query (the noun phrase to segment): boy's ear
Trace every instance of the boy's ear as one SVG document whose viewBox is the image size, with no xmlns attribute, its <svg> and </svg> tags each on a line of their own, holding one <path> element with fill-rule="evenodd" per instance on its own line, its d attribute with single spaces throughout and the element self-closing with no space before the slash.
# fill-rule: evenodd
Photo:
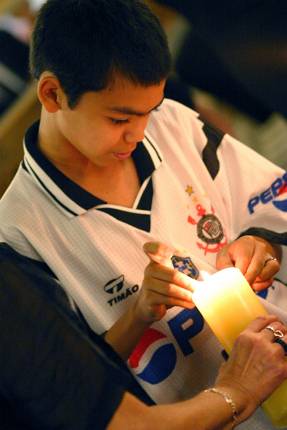
<svg viewBox="0 0 287 430">
<path fill-rule="evenodd" d="M 46 111 L 50 113 L 54 113 L 63 108 L 64 94 L 60 84 L 57 78 L 54 75 L 44 72 L 40 78 L 38 83 L 37 90 L 38 97 L 42 105 L 46 110 Z"/>
</svg>

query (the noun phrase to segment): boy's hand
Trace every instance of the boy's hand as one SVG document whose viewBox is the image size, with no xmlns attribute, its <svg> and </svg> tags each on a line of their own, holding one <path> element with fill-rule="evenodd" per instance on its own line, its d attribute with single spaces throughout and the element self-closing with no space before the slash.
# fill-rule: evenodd
<svg viewBox="0 0 287 430">
<path fill-rule="evenodd" d="M 186 308 L 190 308 L 194 307 L 192 300 L 192 288 L 188 277 L 173 268 L 170 257 L 174 254 L 175 250 L 167 246 L 157 242 L 149 242 L 144 245 L 144 251 L 151 260 L 145 271 L 142 286 L 135 304 L 134 313 L 138 320 L 150 323 L 160 320 L 165 314 L 168 309 L 174 306 L 180 306 Z"/>
<path fill-rule="evenodd" d="M 272 284 L 274 275 L 280 270 L 280 253 L 278 249 L 274 247 L 266 240 L 255 236 L 250 236 L 246 235 L 241 237 L 223 248 L 217 255 L 216 268 L 221 269 L 232 266 L 239 268 L 244 275 L 249 283 L 255 291 L 260 291 L 268 287 Z"/>
</svg>

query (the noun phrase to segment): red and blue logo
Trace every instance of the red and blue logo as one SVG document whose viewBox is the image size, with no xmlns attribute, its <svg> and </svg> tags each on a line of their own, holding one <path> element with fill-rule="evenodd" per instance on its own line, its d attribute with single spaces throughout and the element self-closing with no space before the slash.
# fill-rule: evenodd
<svg viewBox="0 0 287 430">
<path fill-rule="evenodd" d="M 251 198 L 248 203 L 248 210 L 250 214 L 253 214 L 260 205 L 265 205 L 271 202 L 275 208 L 283 212 L 287 212 L 287 172 L 285 172 L 283 176 L 278 178 L 272 183 L 270 187 L 266 189 L 260 194 Z"/>
<path fill-rule="evenodd" d="M 176 350 L 173 344 L 168 340 L 166 335 L 155 329 L 149 327 L 144 334 L 129 359 L 129 365 L 140 379 L 151 384 L 158 384 L 167 378 L 173 371 L 175 367 L 177 358 Z"/>
<path fill-rule="evenodd" d="M 272 202 L 275 207 L 281 211 L 286 212 L 287 212 L 287 201 L 286 197 L 287 189 L 287 185 L 285 184 L 284 184 L 279 191 L 278 194 L 279 199 L 273 200 L 273 202 Z"/>
</svg>

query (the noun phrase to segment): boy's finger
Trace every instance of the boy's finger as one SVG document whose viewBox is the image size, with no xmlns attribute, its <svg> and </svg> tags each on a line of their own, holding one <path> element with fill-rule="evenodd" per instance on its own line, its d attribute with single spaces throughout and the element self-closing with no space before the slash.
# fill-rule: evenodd
<svg viewBox="0 0 287 430">
<path fill-rule="evenodd" d="M 172 268 L 167 267 L 163 265 L 151 263 L 147 267 L 145 271 L 145 275 L 151 279 L 155 279 L 161 281 L 174 284 L 180 287 L 188 290 L 192 292 L 194 289 L 192 284 L 193 280 L 189 277 L 181 272 Z"/>
<path fill-rule="evenodd" d="M 191 291 L 185 288 L 183 288 L 175 284 L 169 283 L 159 280 L 154 280 L 149 283 L 149 285 L 148 290 L 153 292 L 154 293 L 160 294 L 161 297 L 164 296 L 180 300 L 188 301 L 189 302 L 193 302 L 193 298 L 192 293 Z"/>
<path fill-rule="evenodd" d="M 227 267 L 233 267 L 234 265 L 234 264 L 229 253 L 223 253 L 219 255 L 218 256 L 216 262 L 216 268 L 219 270 L 223 269 Z"/>
<path fill-rule="evenodd" d="M 158 242 L 148 242 L 144 244 L 143 249 L 144 251 L 152 261 L 163 264 L 168 264 L 169 267 L 171 267 L 171 263 L 170 259 L 173 254 L 174 250 L 174 248 L 168 246 L 162 243 Z"/>
</svg>

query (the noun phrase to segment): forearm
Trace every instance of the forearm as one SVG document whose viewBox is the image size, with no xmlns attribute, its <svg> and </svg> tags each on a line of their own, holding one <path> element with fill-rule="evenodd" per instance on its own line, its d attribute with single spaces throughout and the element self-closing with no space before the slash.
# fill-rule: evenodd
<svg viewBox="0 0 287 430">
<path fill-rule="evenodd" d="M 229 430 L 233 428 L 234 423 L 230 406 L 219 396 L 213 393 L 205 393 L 203 392 L 192 399 L 179 403 L 154 407 L 152 413 L 157 420 L 157 427 L 153 427 L 157 430 L 163 430 L 167 428 L 170 430 L 184 430 L 188 428 L 199 430 Z"/>
<path fill-rule="evenodd" d="M 207 393 L 203 392 L 192 399 L 170 405 L 165 405 L 148 407 L 129 394 L 125 394 L 122 402 L 109 425 L 108 430 L 119 430 L 123 428 L 131 428 L 135 430 L 148 430 L 152 429 L 157 430 L 185 430 L 188 428 L 199 430 L 231 430 L 234 426 L 231 407 L 226 403 L 222 397 L 213 393 Z M 241 406 L 238 401 L 238 412 L 241 413 L 244 408 L 243 403 Z"/>
<path fill-rule="evenodd" d="M 149 327 L 150 323 L 143 321 L 137 320 L 134 316 L 133 308 L 131 307 L 123 316 L 119 318 L 115 324 L 109 329 L 105 335 L 105 341 L 111 345 L 112 347 L 125 362 L 128 359 L 133 350 L 138 343 L 143 334 L 145 330 Z"/>
</svg>

